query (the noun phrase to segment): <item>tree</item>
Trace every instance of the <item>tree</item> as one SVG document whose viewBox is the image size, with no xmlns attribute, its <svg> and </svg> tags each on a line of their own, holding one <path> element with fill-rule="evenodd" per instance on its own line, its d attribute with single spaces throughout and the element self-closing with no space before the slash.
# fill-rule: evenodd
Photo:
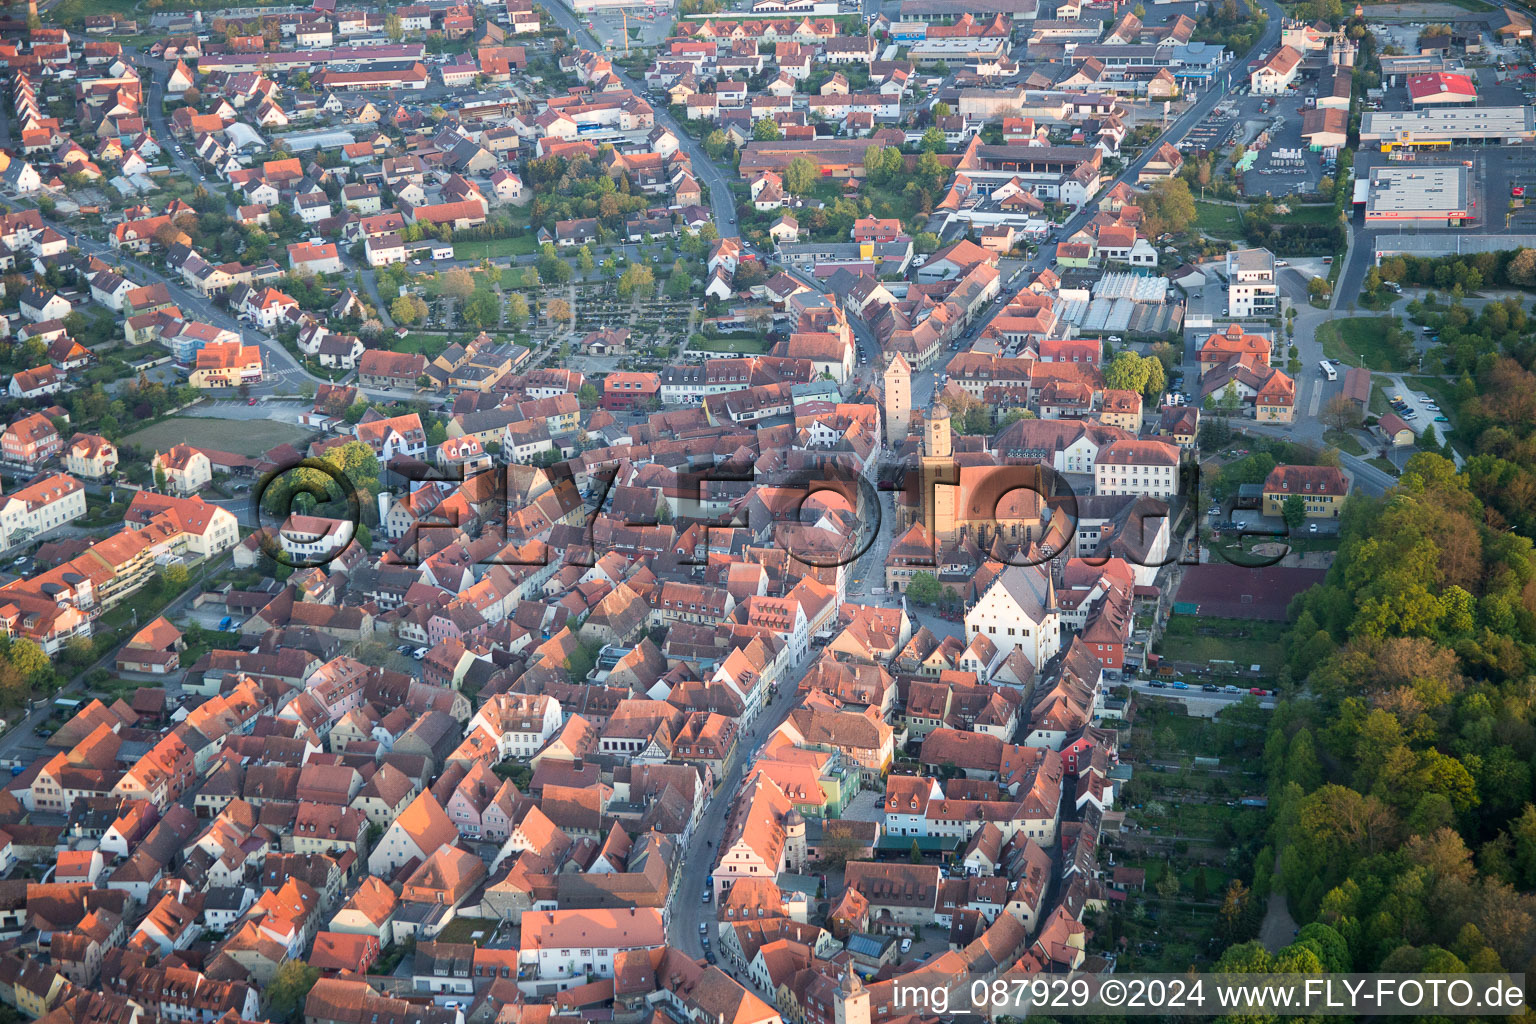
<svg viewBox="0 0 1536 1024">
<path fill-rule="evenodd" d="M 793 194 L 802 194 L 810 190 L 819 178 L 819 169 L 815 163 L 804 157 L 795 157 L 786 168 L 783 177 L 785 188 Z"/>
<path fill-rule="evenodd" d="M 913 573 L 907 585 L 906 596 L 916 604 L 928 606 L 935 605 L 943 599 L 945 591 L 935 575 L 924 571 L 918 571 Z"/>
<path fill-rule="evenodd" d="M 186 587 L 190 578 L 188 570 L 184 564 L 172 563 L 162 567 L 159 574 L 161 587 L 164 593 L 178 593 Z"/>
<path fill-rule="evenodd" d="M 162 493 L 167 493 L 168 487 L 168 476 L 165 466 L 162 461 L 154 463 L 154 481 L 156 489 Z"/>
<path fill-rule="evenodd" d="M 404 37 L 404 32 L 402 20 L 398 14 L 391 13 L 385 17 L 384 26 L 385 33 L 392 42 L 398 43 Z"/>
<path fill-rule="evenodd" d="M 1306 518 L 1306 508 L 1304 498 L 1298 494 L 1292 494 L 1287 496 L 1282 505 L 1282 517 L 1288 528 L 1292 531 L 1297 530 L 1304 522 Z"/>
<path fill-rule="evenodd" d="M 1330 398 L 1324 405 L 1322 412 L 1323 422 L 1333 429 L 1342 431 L 1358 427 L 1361 422 L 1361 413 L 1358 404 L 1346 395 L 1341 393 Z"/>
<path fill-rule="evenodd" d="M 1159 896 L 1166 900 L 1171 900 L 1178 895 L 1180 888 L 1180 882 L 1176 871 L 1171 863 L 1164 865 L 1164 870 L 1156 883 L 1155 888 Z"/>
<path fill-rule="evenodd" d="M 572 317 L 570 306 L 566 300 L 558 298 L 552 298 L 545 304 L 545 315 L 549 320 L 557 322 L 568 322 Z"/>
<path fill-rule="evenodd" d="M 496 325 L 500 317 L 500 308 L 498 298 L 494 292 L 483 291 L 474 294 L 464 306 L 461 314 L 464 320 L 472 326 L 479 328 Z"/>
<path fill-rule="evenodd" d="M 16 638 L 11 641 L 5 652 L 6 661 L 18 671 L 23 679 L 30 683 L 35 682 L 51 671 L 52 667 L 48 657 L 37 644 L 26 638 Z"/>
<path fill-rule="evenodd" d="M 578 395 L 578 399 L 582 407 L 586 408 L 590 408 L 594 407 L 598 404 L 600 396 L 595 386 L 590 383 L 585 383 L 579 390 Z"/>
<path fill-rule="evenodd" d="M 461 301 L 468 298 L 475 290 L 474 281 L 468 270 L 461 268 L 453 268 L 444 273 L 440 282 L 440 289 L 443 294 Z"/>
<path fill-rule="evenodd" d="M 370 317 L 362 322 L 359 328 L 359 333 L 362 338 L 369 340 L 374 340 L 382 335 L 384 328 L 382 323 L 379 319 Z"/>
<path fill-rule="evenodd" d="M 583 245 L 577 254 L 578 266 L 583 275 L 591 273 L 595 268 L 595 260 L 593 255 L 589 246 Z"/>
<path fill-rule="evenodd" d="M 934 118 L 946 117 L 951 115 L 952 109 L 949 104 L 943 101 L 940 101 L 933 104 L 931 111 Z"/>
<path fill-rule="evenodd" d="M 1333 290 L 1332 285 L 1323 277 L 1314 277 L 1309 281 L 1308 288 L 1309 298 L 1316 300 L 1325 299 L 1331 295 Z"/>
<path fill-rule="evenodd" d="M 301 960 L 291 959 L 282 964 L 267 987 L 268 1009 L 267 1015 L 273 1022 L 289 1022 L 296 1018 L 308 994 L 320 977 L 320 969 L 309 965 Z"/>
<path fill-rule="evenodd" d="M 940 244 L 940 240 L 937 234 L 933 232 L 923 231 L 913 236 L 913 249 L 915 253 L 922 254 L 932 253 L 937 250 Z"/>
<path fill-rule="evenodd" d="M 396 323 L 409 325 L 419 322 L 423 317 L 419 315 L 416 303 L 411 295 L 402 295 L 392 301 L 390 308 L 391 317 Z"/>
<path fill-rule="evenodd" d="M 1104 372 L 1105 387 L 1141 393 L 1147 390 L 1151 374 L 1151 366 L 1156 364 L 1156 360 L 1146 360 L 1136 352 L 1122 351 L 1115 356 Z"/>
<path fill-rule="evenodd" d="M 527 319 L 529 312 L 528 302 L 522 294 L 514 292 L 506 296 L 506 307 L 509 320 L 521 326 Z"/>
<path fill-rule="evenodd" d="M 923 863 L 923 856 L 918 841 L 914 839 L 910 848 L 909 859 L 912 864 L 916 865 Z"/>
<path fill-rule="evenodd" d="M 720 160 L 725 154 L 729 147 L 729 142 L 723 131 L 716 129 L 706 135 L 703 142 L 706 152 L 712 160 Z"/>
<path fill-rule="evenodd" d="M 939 128 L 935 126 L 927 129 L 922 136 L 920 142 L 920 149 L 926 153 L 938 153 L 943 151 L 946 147 L 945 133 Z"/>
<path fill-rule="evenodd" d="M 649 267 L 636 264 L 625 269 L 618 283 L 618 293 L 621 298 L 630 299 L 638 294 L 642 297 L 649 295 L 654 286 L 654 275 Z"/>
<path fill-rule="evenodd" d="M 753 138 L 758 141 L 778 141 L 781 137 L 781 132 L 777 123 L 772 117 L 764 116 L 755 122 L 753 126 Z"/>
<path fill-rule="evenodd" d="M 1155 400 L 1162 394 L 1166 386 L 1166 374 L 1161 361 L 1151 358 L 1142 360 L 1148 371 L 1148 379 L 1141 392 L 1148 398 Z"/>
</svg>

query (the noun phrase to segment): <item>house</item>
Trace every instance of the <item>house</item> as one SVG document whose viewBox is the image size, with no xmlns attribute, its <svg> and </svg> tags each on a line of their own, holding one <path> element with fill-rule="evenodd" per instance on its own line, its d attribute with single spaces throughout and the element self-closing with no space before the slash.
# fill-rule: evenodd
<svg viewBox="0 0 1536 1024">
<path fill-rule="evenodd" d="M 64 375 L 50 363 L 41 366 L 15 373 L 8 386 L 8 394 L 14 398 L 37 398 L 56 393 L 63 388 L 65 381 Z"/>
<path fill-rule="evenodd" d="M 0 452 L 8 462 L 34 469 L 43 462 L 59 453 L 64 444 L 52 421 L 41 413 L 32 413 L 12 423 L 0 437 Z"/>
<path fill-rule="evenodd" d="M 394 353 L 376 349 L 366 351 L 358 362 L 358 384 L 364 387 L 416 389 L 418 380 L 426 372 L 426 359 L 421 353 Z"/>
<path fill-rule="evenodd" d="M 119 672 L 139 672 L 149 674 L 166 674 L 177 671 L 180 666 L 179 655 L 185 645 L 180 631 L 161 615 L 134 634 L 117 654 L 116 667 Z"/>
<path fill-rule="evenodd" d="M 983 636 L 999 650 L 1019 649 L 1032 666 L 1039 669 L 1059 651 L 1061 644 L 1061 619 L 1054 586 L 1049 573 L 1037 565 L 1024 566 L 1010 565 L 994 578 L 965 615 L 966 636 L 972 639 Z"/>
<path fill-rule="evenodd" d="M 67 474 L 55 474 L 34 481 L 0 499 L 0 549 L 8 548 L 65 524 L 85 514 L 84 486 Z"/>
<path fill-rule="evenodd" d="M 260 346 L 243 344 L 239 342 L 213 342 L 197 351 L 195 367 L 189 376 L 189 385 L 200 388 L 231 387 L 259 383 L 264 375 Z"/>
<path fill-rule="evenodd" d="M 1180 450 L 1176 445 L 1154 440 L 1116 440 L 1100 450 L 1094 464 L 1094 494 L 1099 495 L 1146 495 L 1165 499 L 1179 493 Z"/>
<path fill-rule="evenodd" d="M 205 453 L 183 442 L 162 452 L 157 452 L 151 462 L 151 468 L 157 481 L 164 477 L 166 492 L 182 496 L 192 495 L 212 481 L 212 463 Z"/>
<path fill-rule="evenodd" d="M 1383 438 L 1396 447 L 1410 446 L 1415 442 L 1416 432 L 1400 417 L 1394 413 L 1387 413 L 1378 420 L 1378 428 Z"/>
<path fill-rule="evenodd" d="M 321 274 L 338 273 L 342 272 L 342 264 L 336 244 L 312 241 L 291 244 L 287 247 L 290 269 L 297 273 Z"/>
<path fill-rule="evenodd" d="M 615 963 L 622 954 L 632 951 L 660 949 L 666 945 L 665 927 L 660 909 L 645 907 L 622 909 L 563 910 L 526 912 L 522 915 L 519 960 L 522 969 L 541 984 L 539 989 L 565 989 L 584 983 L 589 978 L 609 979 L 615 976 Z"/>
<path fill-rule="evenodd" d="M 119 454 L 114 444 L 100 435 L 77 433 L 70 440 L 64 451 L 64 465 L 67 472 L 74 476 L 92 479 L 103 479 L 115 472 L 119 461 Z"/>
<path fill-rule="evenodd" d="M 1271 471 L 1262 486 L 1263 511 L 1265 515 L 1278 517 L 1284 514 L 1285 504 L 1291 496 L 1298 496 L 1303 499 L 1306 519 L 1338 518 L 1349 489 L 1348 481 L 1338 467 L 1281 465 Z"/>
<path fill-rule="evenodd" d="M 20 300 L 20 311 L 30 320 L 35 323 L 50 320 L 61 320 L 73 310 L 72 304 L 51 288 L 41 284 L 30 284 L 22 293 Z"/>
<path fill-rule="evenodd" d="M 1301 70 L 1302 54 L 1290 45 L 1281 45 L 1258 67 L 1249 74 L 1252 95 L 1281 95 L 1289 89 Z"/>
</svg>

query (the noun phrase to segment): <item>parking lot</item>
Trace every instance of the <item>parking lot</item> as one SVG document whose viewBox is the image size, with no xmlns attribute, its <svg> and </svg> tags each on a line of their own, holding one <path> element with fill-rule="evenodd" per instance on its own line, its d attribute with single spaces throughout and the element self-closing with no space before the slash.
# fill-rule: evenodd
<svg viewBox="0 0 1536 1024">
<path fill-rule="evenodd" d="M 1433 426 L 1438 437 L 1443 441 L 1451 425 L 1431 396 L 1400 386 L 1398 378 L 1392 378 L 1386 392 L 1393 409 L 1417 433 L 1422 434 L 1426 427 Z"/>
<path fill-rule="evenodd" d="M 1297 92 L 1276 98 L 1267 113 L 1260 108 L 1264 98 L 1248 96 L 1242 99 L 1247 139 L 1256 139 L 1267 133 L 1267 140 L 1249 171 L 1244 173 L 1242 181 L 1244 195 L 1285 197 L 1315 193 L 1325 170 L 1320 153 L 1311 152 L 1301 133 L 1306 95 L 1315 91 L 1316 82 L 1309 80 Z"/>
</svg>

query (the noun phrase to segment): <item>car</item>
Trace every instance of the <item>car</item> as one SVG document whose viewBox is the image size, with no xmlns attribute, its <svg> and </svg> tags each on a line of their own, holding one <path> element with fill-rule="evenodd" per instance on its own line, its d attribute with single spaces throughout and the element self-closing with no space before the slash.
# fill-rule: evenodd
<svg viewBox="0 0 1536 1024">
<path fill-rule="evenodd" d="M 1108 342 L 1112 344 L 1123 344 L 1123 337 L 1116 335 L 1112 335 L 1107 338 Z"/>
<path fill-rule="evenodd" d="M 1425 401 L 1424 406 L 1427 410 L 1438 411 L 1439 408 L 1437 403 L 1433 401 Z"/>
<path fill-rule="evenodd" d="M 412 265 L 420 265 L 422 261 L 420 258 L 412 258 Z"/>
<path fill-rule="evenodd" d="M 1170 683 L 1171 688 L 1178 690 L 1185 690 L 1189 689 L 1189 684 L 1185 682 L 1176 680 Z"/>
<path fill-rule="evenodd" d="M 1220 688 L 1214 684 L 1205 684 L 1200 688 L 1205 692 L 1219 692 Z"/>
<path fill-rule="evenodd" d="M 1153 680 L 1149 681 L 1148 685 L 1154 688 L 1167 688 L 1168 684 L 1161 680 Z"/>
<path fill-rule="evenodd" d="M 706 949 L 705 954 L 705 959 L 707 964 L 713 965 L 717 963 L 717 959 L 714 953 Z"/>
<path fill-rule="evenodd" d="M 1308 532 L 1314 534 L 1318 532 L 1318 525 L 1316 522 L 1308 524 Z"/>
<path fill-rule="evenodd" d="M 1234 685 L 1227 685 L 1222 688 L 1222 692 L 1230 694 L 1242 694 L 1242 689 Z"/>
<path fill-rule="evenodd" d="M 912 946 L 912 939 L 908 937 L 901 940 L 899 951 L 904 954 L 909 952 Z"/>
<path fill-rule="evenodd" d="M 416 660 L 422 660 L 428 652 L 429 648 L 423 646 L 414 649 L 411 656 Z"/>
<path fill-rule="evenodd" d="M 1511 198 L 1523 198 L 1525 194 L 1525 186 L 1517 185 L 1511 188 L 1510 192 Z"/>
<path fill-rule="evenodd" d="M 1280 259 L 1276 259 L 1273 264 L 1277 267 L 1285 267 L 1289 265 L 1287 260 Z"/>
<path fill-rule="evenodd" d="M 707 935 L 708 929 L 708 924 L 705 922 L 701 922 L 699 925 L 699 932 L 701 936 Z"/>
<path fill-rule="evenodd" d="M 254 406 L 258 404 L 258 399 L 255 397 L 250 397 L 247 401 L 247 406 Z"/>
<path fill-rule="evenodd" d="M 1450 422 L 1448 418 L 1442 415 L 1435 416 L 1433 421 L 1436 423 L 1442 423 L 1442 424 Z"/>
<path fill-rule="evenodd" d="M 233 624 L 233 616 L 225 615 L 227 616 L 222 617 L 217 626 L 218 631 L 227 631 Z"/>
<path fill-rule="evenodd" d="M 702 904 L 708 904 L 712 902 L 712 891 L 706 888 L 702 893 L 701 900 Z"/>
</svg>

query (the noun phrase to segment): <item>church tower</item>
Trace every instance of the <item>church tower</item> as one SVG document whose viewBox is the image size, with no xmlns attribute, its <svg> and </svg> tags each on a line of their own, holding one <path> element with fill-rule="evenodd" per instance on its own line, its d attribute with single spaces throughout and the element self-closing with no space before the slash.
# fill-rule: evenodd
<svg viewBox="0 0 1536 1024">
<path fill-rule="evenodd" d="M 923 522 L 930 535 L 940 542 L 947 544 L 953 540 L 957 529 L 956 501 L 959 479 L 958 468 L 952 456 L 953 452 L 951 412 L 943 403 L 936 403 L 926 413 L 924 421 L 920 479 L 922 490 Z"/>
<path fill-rule="evenodd" d="M 834 1024 L 871 1024 L 870 995 L 854 972 L 851 963 L 846 966 L 846 972 L 840 981 L 834 1011 Z"/>
<path fill-rule="evenodd" d="M 900 353 L 896 353 L 887 364 L 883 376 L 884 407 L 886 430 L 886 446 L 895 450 L 904 442 L 909 432 L 911 415 L 911 367 Z"/>
</svg>

